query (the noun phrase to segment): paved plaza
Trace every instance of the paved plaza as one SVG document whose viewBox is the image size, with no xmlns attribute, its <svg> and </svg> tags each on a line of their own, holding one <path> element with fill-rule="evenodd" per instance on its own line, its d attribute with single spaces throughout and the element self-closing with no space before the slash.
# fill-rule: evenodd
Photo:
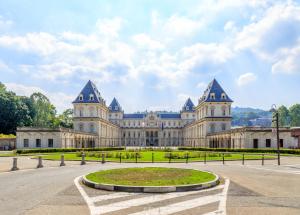
<svg viewBox="0 0 300 215">
<path fill-rule="evenodd" d="M 282 165 L 278 167 L 275 160 L 268 160 L 263 167 L 260 161 L 246 161 L 244 166 L 240 161 L 225 162 L 225 166 L 220 162 L 177 164 L 129 164 L 88 162 L 87 165 L 81 166 L 79 162 L 66 162 L 66 167 L 59 167 L 59 161 L 43 161 L 44 168 L 36 169 L 37 160 L 26 157 L 19 157 L 18 161 L 19 171 L 9 172 L 12 162 L 12 157 L 0 157 L 0 208 L 1 214 L 93 214 L 135 214 L 198 214 L 300 214 L 300 157 L 282 157 Z M 160 166 L 190 168 L 215 172 L 223 178 L 221 184 L 216 187 L 207 190 L 162 194 L 149 194 L 101 191 L 89 188 L 81 184 L 80 176 L 90 172 L 105 169 L 136 166 Z"/>
</svg>

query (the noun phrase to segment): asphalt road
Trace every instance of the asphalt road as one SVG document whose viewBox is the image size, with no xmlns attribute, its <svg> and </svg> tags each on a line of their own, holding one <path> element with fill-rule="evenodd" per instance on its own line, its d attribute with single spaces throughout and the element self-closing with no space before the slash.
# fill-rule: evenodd
<svg viewBox="0 0 300 215">
<path fill-rule="evenodd" d="M 83 166 L 70 162 L 64 167 L 58 167 L 57 162 L 47 162 L 44 169 L 28 169 L 12 172 L 4 172 L 0 173 L 0 214 L 54 214 L 90 214 L 89 208 L 74 183 L 75 178 L 84 174 L 101 169 L 106 169 L 122 167 L 143 166 L 166 166 L 190 168 L 212 171 L 230 180 L 228 191 L 225 203 L 227 214 L 300 214 L 300 157 L 294 158 L 283 158 L 283 165 L 279 167 L 275 165 L 275 161 L 266 161 L 265 165 L 261 166 L 259 161 L 248 162 L 244 166 L 239 162 L 228 162 L 224 165 L 220 162 L 214 162 L 205 164 L 201 163 L 179 164 L 129 164 L 107 163 L 103 165 L 99 163 L 90 163 Z M 164 212 L 164 206 L 172 205 L 168 208 L 180 207 L 184 207 L 184 210 L 174 210 L 174 214 L 200 214 L 215 211 L 218 207 L 218 203 L 214 201 L 209 202 L 210 195 L 215 195 L 217 191 L 211 191 L 204 194 L 200 193 L 191 197 L 190 193 L 184 194 L 173 199 L 164 199 L 164 201 L 156 204 L 149 202 L 149 198 L 155 199 L 160 197 L 155 196 L 147 197 L 138 196 L 120 197 L 110 202 L 109 198 L 102 200 L 97 202 L 97 206 L 107 214 L 138 214 L 139 206 L 134 199 L 139 199 L 140 203 L 143 207 L 141 210 L 150 212 L 144 214 L 159 214 L 157 208 L 161 209 L 161 214 L 170 214 L 170 211 Z M 93 198 L 104 195 L 109 196 L 107 193 L 103 193 L 83 187 L 88 195 Z M 208 202 L 205 206 L 196 205 L 203 200 Z M 9 158 L 0 158 L 0 164 L 7 160 Z M 24 158 L 24 162 L 35 162 Z M 114 207 L 121 207 L 121 209 L 111 209 Z M 21 163 L 22 159 L 18 161 Z M 128 207 L 121 206 L 128 205 Z"/>
</svg>

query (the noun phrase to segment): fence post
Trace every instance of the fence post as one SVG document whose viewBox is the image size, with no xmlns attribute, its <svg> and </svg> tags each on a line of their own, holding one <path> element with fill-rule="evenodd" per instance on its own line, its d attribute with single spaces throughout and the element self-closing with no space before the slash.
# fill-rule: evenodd
<svg viewBox="0 0 300 215">
<path fill-rule="evenodd" d="M 60 166 L 65 166 L 65 162 L 64 155 L 63 153 L 61 156 L 61 161 Z"/>
<path fill-rule="evenodd" d="M 189 153 L 187 153 L 186 156 L 186 163 L 188 163 L 189 155 Z"/>
<path fill-rule="evenodd" d="M 42 159 L 42 157 L 40 156 L 38 156 L 38 163 L 37 168 L 43 168 Z"/>
<path fill-rule="evenodd" d="M 224 152 L 222 155 L 223 165 L 225 164 L 224 156 Z"/>
<path fill-rule="evenodd" d="M 171 159 L 172 153 L 170 151 L 169 156 L 169 163 L 171 163 Z"/>
<path fill-rule="evenodd" d="M 100 163 L 104 164 L 105 162 L 105 155 L 106 154 L 102 153 L 102 162 Z"/>
<path fill-rule="evenodd" d="M 85 158 L 85 154 L 83 152 L 82 155 L 81 165 L 85 165 L 86 163 Z"/>
<path fill-rule="evenodd" d="M 264 165 L 264 154 L 262 154 L 262 165 Z"/>
<path fill-rule="evenodd" d="M 243 153 L 242 160 L 242 165 L 244 165 L 244 155 Z"/>
<path fill-rule="evenodd" d="M 135 158 L 137 164 L 137 153 L 136 151 L 136 155 Z"/>
<path fill-rule="evenodd" d="M 154 153 L 152 151 L 152 163 L 154 163 Z"/>
<path fill-rule="evenodd" d="M 13 168 L 12 166 L 11 171 L 15 171 L 20 169 L 17 167 L 17 159 L 15 156 L 13 159 Z"/>
<path fill-rule="evenodd" d="M 204 164 L 206 164 L 206 151 L 204 154 Z"/>
<path fill-rule="evenodd" d="M 122 153 L 118 154 L 120 155 L 119 162 L 120 164 L 122 160 Z"/>
</svg>

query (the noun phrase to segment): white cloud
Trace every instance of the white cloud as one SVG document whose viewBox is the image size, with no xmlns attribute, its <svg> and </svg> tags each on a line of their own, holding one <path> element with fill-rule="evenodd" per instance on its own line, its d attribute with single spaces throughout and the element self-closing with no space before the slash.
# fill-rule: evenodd
<svg viewBox="0 0 300 215">
<path fill-rule="evenodd" d="M 278 4 L 271 7 L 266 11 L 262 18 L 257 21 L 250 24 L 244 27 L 242 31 L 238 33 L 236 38 L 234 42 L 236 50 L 250 49 L 263 58 L 271 60 L 277 57 L 277 51 L 280 51 L 281 48 L 291 47 L 296 41 L 300 35 L 300 7 L 294 5 L 290 3 L 286 4 Z"/>
<path fill-rule="evenodd" d="M 247 73 L 240 75 L 238 79 L 237 78 L 237 82 L 238 86 L 244 86 L 249 84 L 253 82 L 257 79 L 256 75 L 252 73 Z"/>
<path fill-rule="evenodd" d="M 105 35 L 109 37 L 118 37 L 119 33 L 120 29 L 121 30 L 123 23 L 124 25 L 124 21 L 123 19 L 119 17 L 116 17 L 112 19 L 99 19 L 96 24 L 97 29 L 100 34 Z"/>
<path fill-rule="evenodd" d="M 163 30 L 164 28 L 170 34 L 174 36 L 184 37 L 191 36 L 198 31 L 203 27 L 203 23 L 199 20 L 194 20 L 187 17 L 175 15 L 173 15 L 165 22 Z"/>
<path fill-rule="evenodd" d="M 272 65 L 272 73 L 294 74 L 300 74 L 300 60 L 299 62 L 300 56 L 300 44 L 294 48 L 289 49 L 281 50 L 282 56 L 279 60 Z"/>
<path fill-rule="evenodd" d="M 75 97 L 74 95 L 68 95 L 64 93 L 60 92 L 48 92 L 38 87 L 34 86 L 28 86 L 20 84 L 14 83 L 4 83 L 8 90 L 15 92 L 17 95 L 24 96 L 29 96 L 35 92 L 39 92 L 47 96 L 51 102 L 52 103 L 54 104 L 58 111 L 60 113 L 66 109 L 71 108 L 71 104 Z"/>
<path fill-rule="evenodd" d="M 224 25 L 224 29 L 225 31 L 234 32 L 237 30 L 237 27 L 236 27 L 234 22 L 233 21 L 229 21 L 225 23 L 227 24 Z"/>
<path fill-rule="evenodd" d="M 189 97 L 193 102 L 196 101 L 197 101 L 197 97 L 189 94 L 184 93 L 180 93 L 177 95 L 177 99 L 179 103 L 183 105 L 186 101 Z"/>
<path fill-rule="evenodd" d="M 148 35 L 146 34 L 137 34 L 132 37 L 133 41 L 135 42 L 138 47 L 151 50 L 160 50 L 164 48 L 164 45 L 160 42 L 153 39 Z"/>
<path fill-rule="evenodd" d="M 14 22 L 12 20 L 4 19 L 4 17 L 0 16 L 0 29 L 3 29 L 4 30 L 12 26 Z"/>
<path fill-rule="evenodd" d="M 206 88 L 208 84 L 204 82 L 199 82 L 196 86 L 197 88 L 204 89 Z"/>
</svg>

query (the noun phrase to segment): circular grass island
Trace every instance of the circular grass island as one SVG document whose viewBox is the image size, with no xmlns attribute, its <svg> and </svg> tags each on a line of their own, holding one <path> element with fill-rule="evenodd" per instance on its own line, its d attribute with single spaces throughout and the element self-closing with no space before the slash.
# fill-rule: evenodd
<svg viewBox="0 0 300 215">
<path fill-rule="evenodd" d="M 107 190 L 114 191 L 139 192 L 172 192 L 179 191 L 198 190 L 215 186 L 219 183 L 219 177 L 213 173 L 191 169 L 175 168 L 151 167 L 146 167 L 142 168 L 124 168 L 107 170 L 91 173 L 83 177 L 83 183 L 90 187 Z"/>
</svg>

